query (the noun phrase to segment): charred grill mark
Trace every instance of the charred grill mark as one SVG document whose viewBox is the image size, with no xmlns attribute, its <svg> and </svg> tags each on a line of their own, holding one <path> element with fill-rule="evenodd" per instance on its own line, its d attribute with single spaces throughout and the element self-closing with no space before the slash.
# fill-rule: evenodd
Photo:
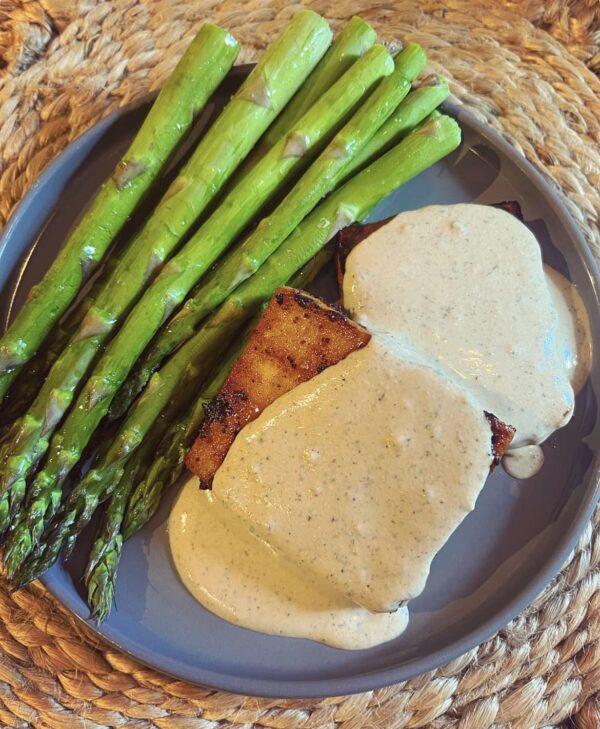
<svg viewBox="0 0 600 729">
<path fill-rule="evenodd" d="M 300 292 L 298 292 L 294 295 L 294 299 L 298 305 L 304 308 L 313 308 L 315 305 L 315 300 L 311 297 Z"/>
<path fill-rule="evenodd" d="M 309 312 L 316 312 L 321 315 L 324 314 L 333 322 L 342 322 L 349 318 L 341 309 L 340 305 L 327 305 L 315 298 L 302 292 L 297 292 L 294 296 L 295 302 L 304 309 L 309 310 L 304 313 L 303 318 L 307 319 L 311 317 Z"/>
<path fill-rule="evenodd" d="M 335 322 L 342 321 L 346 319 L 346 316 L 335 309 L 331 308 L 327 313 L 328 318 L 331 322 Z"/>
<path fill-rule="evenodd" d="M 205 422 L 210 424 L 224 420 L 233 414 L 233 408 L 229 401 L 220 392 L 213 400 L 204 405 L 205 417 Z"/>
<path fill-rule="evenodd" d="M 344 316 L 348 318 L 352 318 L 351 317 L 350 313 L 346 310 L 340 302 L 335 302 L 330 305 L 332 309 L 336 311 Z"/>
</svg>

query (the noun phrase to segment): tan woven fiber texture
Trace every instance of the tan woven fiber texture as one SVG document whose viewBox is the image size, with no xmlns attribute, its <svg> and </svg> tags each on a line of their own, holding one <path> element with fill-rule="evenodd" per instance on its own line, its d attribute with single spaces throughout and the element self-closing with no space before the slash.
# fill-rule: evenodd
<svg viewBox="0 0 600 729">
<path fill-rule="evenodd" d="M 102 643 L 72 619 L 38 584 L 12 596 L 0 578 L 0 726 L 21 729 L 127 727 L 138 729 L 201 729 L 267 727 L 273 729 L 396 729 L 426 727 L 434 729 L 532 729 L 544 727 L 596 729 L 600 723 L 600 573 L 600 515 L 598 511 L 561 573 L 528 610 L 485 644 L 432 673 L 393 687 L 356 696 L 294 701 L 255 699 L 197 688 L 145 668 Z M 594 251 L 600 255 L 600 80 L 600 6 L 598 0 L 536 0 L 501 2 L 478 0 L 385 0 L 370 5 L 362 0 L 322 0 L 309 6 L 326 16 L 336 28 L 351 14 L 361 14 L 377 28 L 384 40 L 410 39 L 421 43 L 430 55 L 432 69 L 446 73 L 456 96 L 499 131 L 561 190 Z M 208 18 L 230 29 L 245 47 L 240 62 L 252 59 L 301 5 L 283 0 L 228 0 L 224 2 L 161 0 L 72 0 L 0 0 L 0 175 L 0 226 L 43 168 L 75 137 L 111 110 L 161 85 L 199 25 Z"/>
</svg>

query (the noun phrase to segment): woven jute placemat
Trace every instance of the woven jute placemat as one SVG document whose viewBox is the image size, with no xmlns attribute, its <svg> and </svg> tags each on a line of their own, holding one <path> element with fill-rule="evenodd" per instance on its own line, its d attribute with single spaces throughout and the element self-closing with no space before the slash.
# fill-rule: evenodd
<svg viewBox="0 0 600 729">
<path fill-rule="evenodd" d="M 600 709 L 595 696 L 600 689 L 600 515 L 598 511 L 560 574 L 529 608 L 490 641 L 431 673 L 396 686 L 351 697 L 287 701 L 249 698 L 197 688 L 147 669 L 103 643 L 68 615 L 39 585 L 11 595 L 0 577 L 0 724 L 7 727 L 207 729 L 218 727 L 270 727 L 274 729 L 395 729 L 415 727 L 470 729 L 533 729 L 539 727 L 600 728 Z M 456 96 L 501 133 L 564 193 L 570 210 L 594 250 L 600 255 L 600 80 L 600 8 L 598 0 L 569 0 L 496 2 L 480 0 L 383 0 L 370 5 L 362 0 L 321 0 L 310 5 L 337 26 L 352 14 L 363 15 L 385 39 L 413 39 L 427 48 L 433 69 L 446 74 Z M 252 60 L 301 5 L 283 0 L 178 1 L 0 0 L 0 226 L 43 168 L 75 137 L 110 111 L 161 85 L 199 25 L 208 18 L 231 29 L 245 47 L 240 62 Z"/>
</svg>

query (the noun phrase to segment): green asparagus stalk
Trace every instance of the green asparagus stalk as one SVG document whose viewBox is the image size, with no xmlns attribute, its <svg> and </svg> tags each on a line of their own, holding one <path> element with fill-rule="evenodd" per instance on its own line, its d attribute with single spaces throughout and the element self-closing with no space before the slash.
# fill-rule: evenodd
<svg viewBox="0 0 600 729">
<path fill-rule="evenodd" d="M 120 232 L 116 243 L 107 254 L 108 259 L 105 265 L 101 266 L 101 271 L 80 301 L 56 325 L 33 357 L 20 371 L 15 381 L 9 389 L 3 401 L 0 411 L 0 425 L 12 424 L 18 418 L 24 414 L 34 401 L 47 374 L 75 333 L 94 302 L 109 283 L 131 239 L 131 233 L 137 225 L 136 217 L 132 216 Z M 176 155 L 171 161 L 166 173 L 162 175 L 160 183 L 163 187 L 172 182 L 176 175 Z M 160 199 L 158 185 L 145 198 L 145 209 L 153 209 Z M 135 214 L 141 214 L 144 208 L 140 207 Z"/>
<path fill-rule="evenodd" d="M 240 173 L 244 176 L 294 125 L 349 68 L 359 58 L 375 43 L 376 33 L 370 25 L 357 16 L 351 18 L 338 35 L 325 55 L 311 75 L 289 103 L 284 111 L 267 131 L 246 161 Z"/>
<path fill-rule="evenodd" d="M 91 617 L 100 623 L 108 616 L 113 600 L 115 580 L 123 542 L 123 537 L 121 531 L 126 505 L 134 483 L 143 476 L 158 440 L 148 437 L 130 460 L 122 477 L 112 495 L 103 516 L 92 547 L 84 575 L 84 580 L 88 594 L 88 602 L 91 612 Z"/>
<path fill-rule="evenodd" d="M 151 455 L 154 444 L 147 445 L 147 439 L 128 462 L 124 475 L 111 496 L 96 536 L 84 577 L 88 595 L 87 600 L 91 613 L 91 617 L 99 623 L 105 620 L 109 613 L 113 602 L 116 579 L 123 542 L 126 538 L 125 525 L 126 512 L 135 482 L 145 475 L 144 463 Z M 194 405 L 194 409 L 199 408 L 217 393 L 241 349 L 239 344 L 219 368 L 217 372 Z M 163 490 L 155 488 L 153 492 L 145 494 L 145 523 L 156 512 Z M 174 424 L 165 438 L 169 438 L 174 431 Z M 139 512 L 138 508 L 134 507 L 134 513 Z"/>
<path fill-rule="evenodd" d="M 2 539 L 4 539 L 8 536 L 7 531 L 10 525 L 11 521 L 11 504 L 9 499 L 2 499 L 0 502 L 0 534 L 2 535 Z"/>
<path fill-rule="evenodd" d="M 0 341 L 0 402 L 22 366 L 34 355 L 54 324 L 69 307 L 87 278 L 102 259 L 112 241 L 179 143 L 189 131 L 195 116 L 204 106 L 233 64 L 238 53 L 238 45 L 231 35 L 214 25 L 205 24 L 193 41 L 155 102 L 140 130 L 111 177 L 104 184 L 42 281 L 33 288 L 28 300 Z"/>
<path fill-rule="evenodd" d="M 177 388 L 186 388 L 189 382 L 198 378 L 214 350 L 222 351 L 222 344 L 254 314 L 280 284 L 284 283 L 332 239 L 341 228 L 365 218 L 388 194 L 455 149 L 460 142 L 460 129 L 453 119 L 443 115 L 421 126 L 383 156 L 323 201 L 296 229 L 288 239 L 264 264 L 257 273 L 236 289 L 192 339 L 187 342 L 152 379 L 148 387 L 124 423 L 117 438 L 100 467 L 91 471 L 66 500 L 64 508 L 41 538 L 42 551 L 23 563 L 16 576 L 17 585 L 21 586 L 36 578 L 54 563 L 65 541 L 72 540 L 89 519 L 95 507 L 110 495 L 116 472 L 122 477 L 123 463 L 136 449 Z"/>
<path fill-rule="evenodd" d="M 231 240 L 233 234 L 238 232 L 253 209 L 273 192 L 286 173 L 298 166 L 298 139 L 306 146 L 317 142 L 327 128 L 344 115 L 385 74 L 390 72 L 393 66 L 389 55 L 381 45 L 371 48 L 350 70 L 351 78 L 342 78 L 300 121 L 295 131 L 275 146 L 211 216 L 180 252 L 165 267 L 146 292 L 108 347 L 79 396 L 75 407 L 54 439 L 46 468 L 38 474 L 32 489 L 45 495 L 48 490 L 59 490 L 65 477 L 80 458 L 82 450 L 105 414 L 115 393 L 152 336 L 175 306 L 179 303 Z M 79 354 L 76 358 L 64 357 L 71 362 L 63 372 L 56 362 L 43 389 L 52 393 L 51 400 L 40 396 L 24 420 L 21 433 L 11 454 L 6 460 L 4 483 L 10 490 L 8 498 L 13 502 L 20 493 L 25 475 L 48 446 L 48 435 L 84 374 L 84 360 L 81 356 L 81 340 L 76 336 L 73 341 Z M 56 370 L 60 373 L 64 387 L 54 387 Z M 48 497 L 48 504 L 54 504 L 56 498 Z M 38 400 L 40 411 L 35 410 Z"/>
<path fill-rule="evenodd" d="M 271 215 L 263 219 L 252 234 L 213 271 L 206 276 L 201 286 L 159 334 L 147 352 L 135 366 L 112 408 L 111 412 L 115 417 L 123 414 L 162 361 L 192 336 L 200 322 L 223 301 L 232 290 L 256 271 L 322 197 L 333 189 L 351 161 L 365 146 L 409 91 L 411 82 L 426 65 L 426 56 L 420 45 L 410 44 L 396 57 L 394 72 L 383 80 L 364 105 L 343 128 Z"/>
<path fill-rule="evenodd" d="M 3 559 L 5 564 L 7 577 L 11 580 L 18 565 L 15 560 L 18 553 L 19 542 L 14 540 L 13 534 L 17 528 L 21 528 L 24 512 L 28 512 L 30 519 L 36 512 L 37 505 L 33 494 L 29 494 L 30 498 L 20 504 L 20 509 L 14 514 L 9 513 L 5 506 L 9 504 L 8 500 L 4 499 L 0 501 L 0 515 L 3 529 L 0 539 L 0 543 L 4 548 Z M 97 450 L 96 459 L 100 459 L 107 452 L 111 442 L 111 430 L 102 433 L 100 428 L 97 434 L 103 436 L 96 444 L 90 443 L 90 447 L 84 456 L 83 461 Z M 81 472 L 75 476 L 81 478 Z M 17 547 L 17 554 L 12 553 Z M 43 512 L 39 517 L 43 519 Z M 40 529 L 44 529 L 42 524 Z"/>
<path fill-rule="evenodd" d="M 121 483 L 113 495 L 107 509 L 101 529 L 98 533 L 93 547 L 95 551 L 97 541 L 105 548 L 101 556 L 97 556 L 92 551 L 93 566 L 88 565 L 84 578 L 87 591 L 87 602 L 90 609 L 90 617 L 100 625 L 108 616 L 113 603 L 116 584 L 116 578 L 123 542 L 123 537 L 119 529 L 122 518 L 122 512 L 126 498 L 125 492 L 119 498 L 118 493 L 121 488 Z M 127 488 L 127 474 L 122 478 L 123 488 Z"/>
<path fill-rule="evenodd" d="M 449 96 L 449 89 L 446 81 L 436 76 L 430 76 L 418 88 L 414 89 L 398 107 L 396 111 L 378 131 L 366 146 L 351 160 L 340 181 L 342 184 L 397 143 L 409 132 L 415 128 Z"/>
<path fill-rule="evenodd" d="M 309 286 L 329 261 L 333 258 L 334 252 L 334 245 L 327 245 L 316 252 L 314 256 L 309 260 L 290 277 L 286 284 L 288 286 L 299 289 L 303 289 Z"/>
<path fill-rule="evenodd" d="M 118 258 L 113 252 L 101 274 L 94 283 L 91 289 L 84 298 L 70 314 L 53 329 L 50 335 L 32 359 L 21 369 L 15 382 L 8 391 L 2 405 L 0 417 L 2 425 L 12 423 L 27 411 L 35 399 L 46 376 L 54 363 L 68 344 L 70 340 L 79 327 L 92 304 L 115 271 Z"/>
<path fill-rule="evenodd" d="M 51 337 L 42 346 L 33 357 L 22 367 L 3 400 L 0 415 L 0 425 L 10 425 L 25 413 L 31 405 L 40 389 L 44 379 L 52 364 L 58 357 L 60 353 L 68 343 L 76 328 L 67 323 L 59 325 L 52 330 Z"/>
<path fill-rule="evenodd" d="M 205 414 L 205 407 L 217 394 L 246 343 L 258 320 L 258 315 L 249 325 L 244 335 L 233 345 L 224 361 L 193 404 L 171 425 L 156 451 L 155 456 L 143 479 L 139 480 L 129 500 L 123 524 L 123 538 L 128 539 L 146 524 L 152 517 L 158 508 L 162 494 L 177 481 L 183 470 L 185 456 L 197 434 Z M 332 257 L 333 249 L 330 245 L 320 251 L 289 281 L 289 285 L 299 288 L 307 286 Z"/>
<path fill-rule="evenodd" d="M 127 249 L 109 282 L 97 297 L 68 346 L 53 366 L 37 398 L 25 416 L 15 424 L 10 446 L 3 454 L 4 465 L 0 470 L 0 490 L 11 490 L 9 497 L 13 512 L 25 487 L 25 479 L 48 448 L 51 435 L 62 419 L 99 349 L 118 325 L 151 276 L 166 259 L 196 219 L 324 54 L 331 39 L 331 32 L 326 22 L 312 11 L 300 11 L 280 37 L 268 50 L 200 143 L 192 156 L 136 239 Z M 236 224 L 241 226 L 251 213 L 251 205 L 242 210 L 236 209 Z M 63 447 L 62 452 L 72 465 L 78 461 Z M 247 183 L 255 189 L 256 175 Z M 82 433 L 87 440 L 93 429 L 88 433 Z M 265 171 L 262 165 L 257 176 Z"/>
</svg>

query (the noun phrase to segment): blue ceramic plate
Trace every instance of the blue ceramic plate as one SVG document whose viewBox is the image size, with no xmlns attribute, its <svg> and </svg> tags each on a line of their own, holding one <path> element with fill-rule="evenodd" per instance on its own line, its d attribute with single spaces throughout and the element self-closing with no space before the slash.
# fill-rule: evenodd
<svg viewBox="0 0 600 729">
<path fill-rule="evenodd" d="M 282 697 L 336 695 L 366 690 L 400 681 L 440 665 L 485 640 L 523 609 L 559 570 L 596 503 L 600 437 L 596 395 L 600 390 L 600 368 L 596 366 L 590 382 L 578 398 L 574 419 L 545 444 L 546 462 L 540 474 L 521 484 L 497 468 L 480 495 L 477 505 L 435 559 L 424 593 L 411 603 L 411 622 L 406 633 L 394 641 L 372 649 L 353 652 L 334 649 L 304 640 L 272 637 L 235 627 L 210 614 L 193 600 L 177 577 L 168 548 L 166 524 L 175 490 L 148 527 L 126 545 L 118 578 L 116 607 L 102 627 L 91 625 L 101 636 L 148 665 L 191 682 L 241 693 Z M 447 108 L 461 123 L 465 137 L 461 149 L 389 197 L 373 215 L 375 219 L 434 203 L 520 201 L 526 221 L 540 241 L 545 260 L 577 283 L 592 321 L 596 351 L 600 351 L 599 333 L 598 270 L 581 235 L 555 192 L 506 142 L 467 113 L 451 106 Z M 0 323 L 4 325 L 52 260 L 78 216 L 128 145 L 148 108 L 148 103 L 124 109 L 102 121 L 70 146 L 38 180 L 11 219 L 0 242 Z M 67 565 L 57 564 L 44 578 L 45 586 L 82 621 L 88 618 L 80 577 L 87 553 L 83 541 L 74 560 Z M 236 69 L 222 87 L 217 106 L 228 98 L 248 69 Z M 314 285 L 317 292 L 332 295 L 331 276 L 325 275 Z"/>
</svg>

